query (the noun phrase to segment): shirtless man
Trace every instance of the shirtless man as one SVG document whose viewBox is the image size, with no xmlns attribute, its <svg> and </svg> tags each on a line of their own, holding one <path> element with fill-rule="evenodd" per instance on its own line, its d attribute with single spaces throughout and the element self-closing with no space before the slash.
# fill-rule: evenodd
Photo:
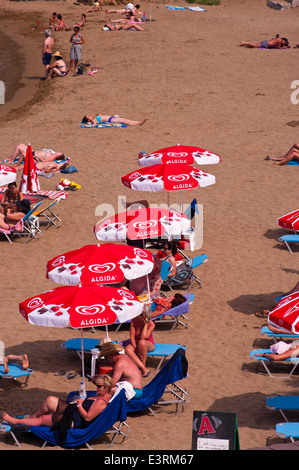
<svg viewBox="0 0 299 470">
<path fill-rule="evenodd" d="M 286 154 L 280 157 L 276 157 L 276 158 L 269 156 L 266 157 L 265 160 L 272 160 L 275 164 L 280 165 L 284 165 L 290 162 L 291 161 L 298 161 L 299 163 L 299 144 L 295 143 L 288 151 Z"/>
<path fill-rule="evenodd" d="M 43 161 L 41 162 L 37 162 L 35 163 L 36 169 L 40 171 L 45 173 L 49 173 L 58 171 L 66 169 L 69 165 L 67 162 L 63 161 L 61 163 L 57 163 L 52 161 L 46 162 L 48 161 Z M 23 170 L 23 165 L 18 165 L 15 167 L 16 171 L 20 171 Z"/>
<path fill-rule="evenodd" d="M 135 398 L 140 398 L 142 394 L 142 384 L 141 373 L 137 365 L 125 354 L 119 354 L 125 350 L 120 344 L 109 342 L 102 344 L 100 355 L 99 353 L 99 358 L 105 357 L 107 364 L 112 365 L 113 367 L 112 380 L 113 378 L 113 385 L 115 388 L 116 383 L 120 381 L 126 381 L 130 383 L 133 387 L 136 393 Z"/>
<path fill-rule="evenodd" d="M 33 156 L 35 161 L 38 162 L 46 162 L 58 160 L 65 160 L 65 157 L 63 153 L 50 150 L 41 150 L 39 151 L 33 151 Z M 27 146 L 25 144 L 21 143 L 16 146 L 16 147 L 12 155 L 8 161 L 8 163 L 13 163 L 18 157 L 18 165 L 25 161 L 26 154 L 27 150 Z"/>
<path fill-rule="evenodd" d="M 264 40 L 259 43 L 254 43 L 246 42 L 242 41 L 239 45 L 240 46 L 244 46 L 254 48 L 278 49 L 280 49 L 289 47 L 289 43 L 288 39 L 276 37 L 270 40 Z"/>
<path fill-rule="evenodd" d="M 42 78 L 46 80 L 48 73 L 48 69 L 50 65 L 51 61 L 53 48 L 54 44 L 54 40 L 51 36 L 51 30 L 46 30 L 45 33 L 45 39 L 43 44 L 42 53 L 42 61 L 45 66 L 45 77 Z"/>
</svg>

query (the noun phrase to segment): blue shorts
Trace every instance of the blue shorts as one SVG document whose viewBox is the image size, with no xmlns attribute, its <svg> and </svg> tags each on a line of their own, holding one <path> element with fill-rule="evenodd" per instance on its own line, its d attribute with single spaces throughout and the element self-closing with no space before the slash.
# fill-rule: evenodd
<svg viewBox="0 0 299 470">
<path fill-rule="evenodd" d="M 135 394 L 135 396 L 131 399 L 138 399 L 142 398 L 143 391 L 142 389 L 138 389 L 134 388 Z"/>
<path fill-rule="evenodd" d="M 101 117 L 99 114 L 97 117 L 96 115 L 96 119 L 100 125 L 101 121 Z"/>
<path fill-rule="evenodd" d="M 52 56 L 52 53 L 45 52 L 43 58 L 43 64 L 46 65 L 50 65 Z"/>
</svg>

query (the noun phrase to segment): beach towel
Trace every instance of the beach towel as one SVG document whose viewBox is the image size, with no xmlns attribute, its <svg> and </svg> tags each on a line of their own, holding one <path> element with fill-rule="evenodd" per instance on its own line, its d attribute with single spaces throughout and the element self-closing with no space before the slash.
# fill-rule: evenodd
<svg viewBox="0 0 299 470">
<path fill-rule="evenodd" d="M 205 12 L 206 10 L 201 7 L 197 6 L 188 7 L 190 6 L 186 7 L 188 10 L 194 11 Z"/>
<path fill-rule="evenodd" d="M 106 122 L 108 123 L 102 123 L 95 125 L 94 125 L 87 123 L 82 123 L 81 122 L 80 127 L 85 128 L 100 128 L 117 127 L 127 127 L 127 125 L 122 123 L 110 123 Z"/>
<path fill-rule="evenodd" d="M 166 8 L 170 10 L 185 10 L 185 7 L 181 6 L 172 6 L 166 5 Z"/>
</svg>

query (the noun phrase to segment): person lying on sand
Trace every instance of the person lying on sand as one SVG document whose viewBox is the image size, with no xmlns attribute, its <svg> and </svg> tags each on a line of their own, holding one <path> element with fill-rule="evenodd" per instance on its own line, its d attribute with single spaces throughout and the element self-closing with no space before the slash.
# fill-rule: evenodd
<svg viewBox="0 0 299 470">
<path fill-rule="evenodd" d="M 8 363 L 16 361 L 21 363 L 22 365 L 22 370 L 27 370 L 29 367 L 29 360 L 27 355 L 26 354 L 20 355 L 11 355 L 13 354 L 5 356 L 4 361 L 4 373 L 8 375 L 9 371 Z"/>
<path fill-rule="evenodd" d="M 41 162 L 59 160 L 65 160 L 66 158 L 63 153 L 59 152 L 56 152 L 52 150 L 42 150 L 38 151 L 32 151 L 34 159 L 37 162 Z M 12 155 L 8 161 L 8 163 L 13 163 L 18 157 L 18 165 L 23 162 L 24 162 L 26 155 L 27 150 L 27 146 L 25 144 L 21 143 L 19 144 L 18 144 L 14 150 Z"/>
<path fill-rule="evenodd" d="M 285 155 L 276 158 L 269 156 L 266 157 L 265 160 L 270 160 L 274 162 L 275 164 L 280 165 L 284 165 L 290 162 L 291 161 L 298 161 L 299 163 L 299 144 L 294 144 L 288 151 Z"/>
<path fill-rule="evenodd" d="M 53 162 L 49 161 L 51 162 L 36 162 L 36 169 L 42 172 L 47 173 L 56 172 L 62 170 L 63 170 L 69 167 L 69 163 L 63 161 L 60 163 Z M 23 165 L 18 165 L 15 167 L 16 171 L 20 171 L 23 170 Z"/>
<path fill-rule="evenodd" d="M 89 124 L 88 123 L 92 124 L 91 128 L 99 124 L 107 122 L 110 123 L 119 123 L 124 124 L 129 126 L 142 125 L 145 123 L 146 119 L 145 119 L 141 121 L 134 121 L 123 118 L 121 118 L 118 116 L 107 116 L 100 114 L 99 114 L 94 117 L 89 115 L 85 115 L 82 120 L 82 124 L 83 123 Z"/>
<path fill-rule="evenodd" d="M 96 12 L 100 10 L 100 9 L 103 10 L 102 5 L 103 4 L 99 1 L 95 1 L 92 9 L 90 9 L 86 10 L 86 13 L 91 12 Z"/>
<path fill-rule="evenodd" d="M 264 40 L 259 43 L 255 43 L 247 42 L 242 41 L 239 45 L 239 46 L 243 46 L 251 48 L 256 48 L 275 49 L 279 49 L 286 48 L 290 47 L 289 42 L 287 38 L 281 38 L 277 37 L 270 40 Z"/>
<path fill-rule="evenodd" d="M 104 25 L 104 28 L 108 28 L 109 31 L 114 31 L 123 30 L 128 31 L 126 30 L 134 29 L 138 31 L 145 31 L 140 26 L 134 23 L 134 24 L 113 25 L 107 24 Z"/>
</svg>

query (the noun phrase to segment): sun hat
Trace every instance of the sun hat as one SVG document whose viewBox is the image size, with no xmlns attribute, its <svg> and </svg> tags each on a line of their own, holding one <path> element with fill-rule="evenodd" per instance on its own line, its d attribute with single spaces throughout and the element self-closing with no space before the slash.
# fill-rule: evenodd
<svg viewBox="0 0 299 470">
<path fill-rule="evenodd" d="M 130 3 L 126 5 L 126 9 L 129 10 L 133 10 L 134 9 L 134 5 L 131 3 Z"/>
<path fill-rule="evenodd" d="M 121 345 L 117 343 L 107 342 L 108 343 L 103 343 L 102 347 L 101 345 L 101 350 L 99 355 L 98 358 L 107 356 L 113 354 L 117 354 L 123 351 L 125 349 Z"/>
<path fill-rule="evenodd" d="M 61 53 L 58 51 L 57 51 L 52 55 L 55 57 L 62 57 Z"/>
</svg>

